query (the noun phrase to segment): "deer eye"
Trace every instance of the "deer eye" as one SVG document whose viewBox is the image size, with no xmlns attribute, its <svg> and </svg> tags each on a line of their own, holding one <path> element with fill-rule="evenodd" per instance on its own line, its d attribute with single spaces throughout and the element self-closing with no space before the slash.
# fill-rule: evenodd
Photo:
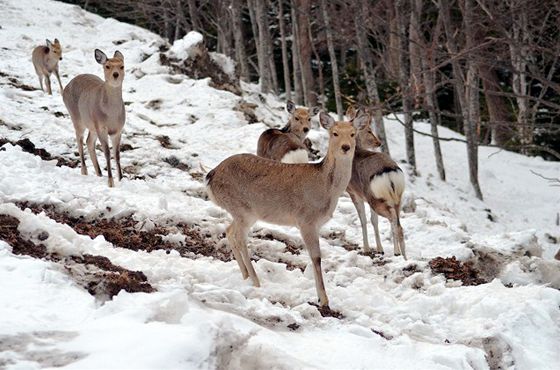
<svg viewBox="0 0 560 370">
<path fill-rule="evenodd" d="M 124 68 L 124 66 L 121 66 L 120 69 L 123 70 Z"/>
<path fill-rule="evenodd" d="M 333 136 L 338 137 L 338 133 L 335 132 L 334 134 L 333 132 Z"/>
<path fill-rule="evenodd" d="M 295 120 L 298 121 L 300 120 L 299 117 L 295 117 Z"/>
<path fill-rule="evenodd" d="M 351 134 L 351 137 L 354 137 L 355 135 L 356 134 Z"/>
<path fill-rule="evenodd" d="M 110 69 L 110 68 L 107 64 L 105 67 L 106 69 Z"/>
</svg>

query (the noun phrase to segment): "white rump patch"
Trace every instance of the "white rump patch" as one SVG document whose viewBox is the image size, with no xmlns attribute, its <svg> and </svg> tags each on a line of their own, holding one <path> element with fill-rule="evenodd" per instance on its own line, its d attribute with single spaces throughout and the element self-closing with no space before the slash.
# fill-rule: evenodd
<svg viewBox="0 0 560 370">
<path fill-rule="evenodd" d="M 281 162 L 286 163 L 308 163 L 308 154 L 307 150 L 303 149 L 296 149 L 298 150 L 294 150 L 287 153 L 282 157 Z"/>
<path fill-rule="evenodd" d="M 382 199 L 390 206 L 393 206 L 399 203 L 405 188 L 405 181 L 403 172 L 399 170 L 396 171 L 386 172 L 373 178 L 370 183 L 370 188 L 375 198 Z"/>
</svg>

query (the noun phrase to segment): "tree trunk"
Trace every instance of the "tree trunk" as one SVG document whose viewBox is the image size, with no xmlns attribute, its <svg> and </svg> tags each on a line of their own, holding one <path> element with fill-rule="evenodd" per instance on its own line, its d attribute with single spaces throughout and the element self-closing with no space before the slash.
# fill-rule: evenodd
<svg viewBox="0 0 560 370">
<path fill-rule="evenodd" d="M 258 63 L 260 84 L 261 92 L 266 93 L 270 92 L 269 69 L 268 57 L 266 45 L 266 27 L 268 26 L 266 20 L 266 5 L 264 0 L 255 0 L 252 4 L 256 3 L 256 21 L 258 30 L 257 47 Z"/>
<path fill-rule="evenodd" d="M 301 71 L 301 60 L 299 52 L 300 48 L 297 36 L 297 26 L 296 11 L 292 3 L 291 13 L 292 25 L 292 51 L 293 73 L 294 85 L 295 99 L 295 103 L 300 105 L 303 104 L 303 87 Z"/>
<path fill-rule="evenodd" d="M 489 116 L 491 133 L 491 143 L 497 145 L 502 148 L 505 148 L 512 138 L 512 129 L 510 126 L 511 118 L 507 100 L 498 94 L 501 90 L 496 70 L 490 66 L 484 65 L 479 68 L 479 73 L 484 91 L 486 104 Z"/>
<path fill-rule="evenodd" d="M 339 121 L 343 119 L 343 110 L 341 94 L 340 89 L 339 76 L 338 65 L 335 51 L 333 38 L 332 31 L 330 23 L 330 19 L 328 10 L 326 0 L 321 0 L 321 6 L 325 28 L 327 43 L 328 50 L 331 63 L 331 67 L 333 82 L 333 87 L 335 98 L 336 108 Z"/>
<path fill-rule="evenodd" d="M 315 93 L 315 87 L 311 63 L 311 56 L 312 52 L 311 41 L 309 35 L 309 21 L 311 6 L 310 0 L 294 0 L 297 23 L 296 27 L 297 31 L 297 36 L 299 48 L 299 53 L 301 64 L 301 71 L 303 86 L 303 93 L 306 106 L 311 107 L 317 105 L 317 97 Z"/>
<path fill-rule="evenodd" d="M 407 19 L 402 8 L 406 1 L 400 0 L 395 3 L 395 10 L 399 39 L 400 40 L 398 52 L 399 57 L 398 60 L 399 83 L 402 95 L 402 106 L 404 119 L 405 141 L 407 161 L 411 167 L 413 176 L 417 174 L 416 164 L 414 142 L 413 122 L 412 115 L 412 102 L 409 76 L 410 78 L 410 59 L 406 52 L 409 48 L 409 39 L 407 36 Z"/>
<path fill-rule="evenodd" d="M 202 29 L 200 21 L 198 15 L 198 10 L 196 4 L 196 0 L 187 0 L 188 7 L 189 11 L 189 15 L 193 29 L 194 30 L 200 32 L 202 31 Z"/>
<path fill-rule="evenodd" d="M 447 47 L 452 57 L 451 61 L 453 72 L 453 80 L 456 93 L 460 103 L 464 129 L 467 142 L 467 151 L 469 171 L 469 178 L 475 192 L 476 197 L 481 200 L 483 199 L 482 193 L 478 181 L 478 144 L 476 139 L 475 121 L 480 113 L 470 111 L 478 109 L 478 78 L 476 75 L 476 69 L 471 56 L 467 56 L 467 78 L 463 74 L 462 69 L 458 59 L 454 57 L 458 54 L 458 49 L 452 27 L 449 5 L 447 0 L 438 0 L 441 15 L 447 40 Z M 467 50 L 471 50 L 472 45 L 474 41 L 474 34 L 472 19 L 472 0 L 465 0 L 465 6 L 464 10 L 466 45 Z"/>
<path fill-rule="evenodd" d="M 387 137 L 385 131 L 383 119 L 382 103 L 381 102 L 375 77 L 375 72 L 368 61 L 372 60 L 371 52 L 370 51 L 367 40 L 367 36 L 363 28 L 364 20 L 362 11 L 365 4 L 361 0 L 356 9 L 353 9 L 355 34 L 356 34 L 358 57 L 366 85 L 367 94 L 373 104 L 374 114 L 375 131 L 382 143 L 382 151 L 390 156 L 390 154 Z"/>
<path fill-rule="evenodd" d="M 241 16 L 242 0 L 232 0 L 231 16 L 232 18 L 233 29 L 235 45 L 235 54 L 238 66 L 239 66 L 240 77 L 243 81 L 248 82 L 250 81 L 249 68 L 246 53 L 243 32 L 243 25 Z"/>
<path fill-rule="evenodd" d="M 291 85 L 290 72 L 287 47 L 285 25 L 283 3 L 284 0 L 278 0 L 278 15 L 279 27 L 281 42 L 282 60 L 284 80 L 284 84 L 286 96 L 287 100 L 291 100 Z"/>
</svg>

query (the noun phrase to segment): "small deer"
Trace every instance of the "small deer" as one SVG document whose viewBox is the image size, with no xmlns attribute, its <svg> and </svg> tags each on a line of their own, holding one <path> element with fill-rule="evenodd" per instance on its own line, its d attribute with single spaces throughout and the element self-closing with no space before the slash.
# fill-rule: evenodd
<svg viewBox="0 0 560 370">
<path fill-rule="evenodd" d="M 109 187 L 114 187 L 114 182 L 112 176 L 108 138 L 111 138 L 119 181 L 123 178 L 120 163 L 120 147 L 121 135 L 125 122 L 125 110 L 122 95 L 122 85 L 124 77 L 124 57 L 119 51 L 115 52 L 113 58 L 108 58 L 101 50 L 96 49 L 94 54 L 97 62 L 103 66 L 105 81 L 94 75 L 88 74 L 81 74 L 72 79 L 63 91 L 63 100 L 68 110 L 75 129 L 81 163 L 81 173 L 86 176 L 88 172 L 85 162 L 83 150 L 83 137 L 85 129 L 88 128 L 87 144 L 88 150 L 96 172 L 97 176 L 102 176 L 95 151 L 95 144 L 98 137 L 100 140 L 107 164 L 108 180 Z"/>
<path fill-rule="evenodd" d="M 275 160 L 285 163 L 308 163 L 308 152 L 306 147 L 304 141 L 311 126 L 310 119 L 319 112 L 319 107 L 314 107 L 310 109 L 304 108 L 296 108 L 292 101 L 288 101 L 286 108 L 290 116 L 287 124 L 281 129 L 268 129 L 261 134 L 258 141 L 257 154 L 258 156 Z"/>
<path fill-rule="evenodd" d="M 46 46 L 43 45 L 35 47 L 32 53 L 32 61 L 40 83 L 41 90 L 45 91 L 43 84 L 43 80 L 44 78 L 48 94 L 52 95 L 50 76 L 53 71 L 60 85 L 60 91 L 62 94 L 63 89 L 59 74 L 58 62 L 62 59 L 62 49 L 59 41 L 56 37 L 53 44 L 48 38 L 46 41 Z"/>
<path fill-rule="evenodd" d="M 402 255 L 406 259 L 405 245 L 403 231 L 400 222 L 400 205 L 405 186 L 405 179 L 402 171 L 396 163 L 386 154 L 373 151 L 382 144 L 373 133 L 369 125 L 370 119 L 366 128 L 358 131 L 356 149 L 352 166 L 352 176 L 347 190 L 358 213 L 362 229 L 364 248 L 364 253 L 371 254 L 367 233 L 367 225 L 364 201 L 370 205 L 371 222 L 374 228 L 377 248 L 377 253 L 384 253 L 380 238 L 378 224 L 378 214 L 390 220 L 392 230 L 395 255 Z M 346 113 L 350 117 L 354 117 L 357 113 L 351 106 Z"/>
<path fill-rule="evenodd" d="M 323 112 L 320 116 L 320 124 L 329 131 L 329 141 L 328 152 L 320 163 L 287 164 L 249 154 L 240 154 L 229 157 L 207 174 L 206 181 L 209 198 L 217 205 L 229 212 L 233 219 L 226 232 L 227 238 L 244 280 L 250 277 L 254 286 L 259 288 L 260 282 L 252 265 L 247 247 L 247 234 L 253 224 L 258 220 L 280 225 L 294 226 L 298 228 L 304 241 L 312 261 L 317 293 L 321 306 L 328 306 L 328 300 L 324 285 L 321 267 L 321 254 L 319 246 L 319 228 L 331 218 L 340 196 L 346 188 L 351 177 L 352 161 L 354 155 L 356 130 L 369 123 L 362 114 L 349 122 L 341 121 L 337 122 L 329 115 Z"/>
</svg>

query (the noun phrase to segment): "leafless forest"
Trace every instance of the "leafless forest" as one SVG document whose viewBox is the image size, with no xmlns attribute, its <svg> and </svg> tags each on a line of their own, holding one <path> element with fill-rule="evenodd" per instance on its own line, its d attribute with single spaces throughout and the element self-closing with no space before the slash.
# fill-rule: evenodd
<svg viewBox="0 0 560 370">
<path fill-rule="evenodd" d="M 384 133 L 383 114 L 401 113 L 408 162 L 411 174 L 415 174 L 417 160 L 435 160 L 441 180 L 445 180 L 445 160 L 438 144 L 443 140 L 463 140 L 438 136 L 438 125 L 444 125 L 464 134 L 470 180 L 478 199 L 483 197 L 478 180 L 478 145 L 490 145 L 530 155 L 539 155 L 551 160 L 560 160 L 560 76 L 558 59 L 560 54 L 560 1 L 510 0 L 497 1 L 483 0 L 217 0 L 77 0 L 72 2 L 104 16 L 109 16 L 148 28 L 172 42 L 192 30 L 200 31 L 205 37 L 208 48 L 225 54 L 236 60 L 238 76 L 245 81 L 260 82 L 263 92 L 275 92 L 306 106 L 320 105 L 341 115 L 348 104 L 359 104 L 373 111 L 376 130 L 384 144 L 384 150 L 389 152 Z M 432 123 L 430 135 L 433 140 L 435 158 L 415 158 L 413 120 L 422 118 Z"/>
</svg>

